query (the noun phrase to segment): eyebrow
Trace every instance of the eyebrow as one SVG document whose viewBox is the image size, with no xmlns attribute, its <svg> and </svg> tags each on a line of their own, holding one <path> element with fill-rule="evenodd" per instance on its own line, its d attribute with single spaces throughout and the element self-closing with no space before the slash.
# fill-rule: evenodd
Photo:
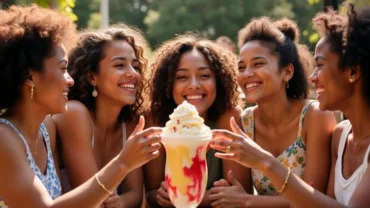
<svg viewBox="0 0 370 208">
<path fill-rule="evenodd" d="M 199 70 L 205 70 L 210 68 L 207 66 L 202 66 L 197 69 Z M 178 68 L 177 71 L 188 71 L 188 69 L 186 68 Z"/>
<path fill-rule="evenodd" d="M 318 61 L 318 59 L 326 60 L 324 57 L 319 55 L 320 56 L 316 56 L 315 59 L 315 61 Z"/>
<path fill-rule="evenodd" d="M 265 59 L 266 59 L 266 58 L 262 56 L 260 56 L 252 58 L 252 60 Z"/>
<path fill-rule="evenodd" d="M 126 61 L 127 59 L 127 58 L 120 56 L 116 56 L 118 57 L 113 57 L 110 62 L 112 62 L 116 60 Z M 138 59 L 135 58 L 131 60 L 134 62 L 139 62 Z"/>
</svg>

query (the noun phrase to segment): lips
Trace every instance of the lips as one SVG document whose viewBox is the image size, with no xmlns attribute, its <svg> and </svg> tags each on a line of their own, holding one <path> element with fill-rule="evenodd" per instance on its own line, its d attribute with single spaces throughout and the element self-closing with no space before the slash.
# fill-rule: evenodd
<svg viewBox="0 0 370 208">
<path fill-rule="evenodd" d="M 188 95 L 184 97 L 186 98 L 184 99 L 189 100 L 200 100 L 205 96 L 201 95 Z"/>
<path fill-rule="evenodd" d="M 318 95 L 324 92 L 326 90 L 322 87 L 317 87 L 316 90 L 316 94 L 318 94 Z"/>
<path fill-rule="evenodd" d="M 127 89 L 135 89 L 135 85 L 134 84 L 130 84 L 122 83 L 124 84 L 119 84 L 119 87 Z"/>
<path fill-rule="evenodd" d="M 251 82 L 253 83 L 249 83 L 245 85 L 246 92 L 247 91 L 251 91 L 255 89 L 261 85 L 263 83 L 261 82 Z"/>
</svg>

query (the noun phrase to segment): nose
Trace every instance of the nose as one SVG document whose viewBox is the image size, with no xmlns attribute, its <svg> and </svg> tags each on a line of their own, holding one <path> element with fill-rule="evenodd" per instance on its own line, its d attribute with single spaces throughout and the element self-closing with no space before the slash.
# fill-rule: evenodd
<svg viewBox="0 0 370 208">
<path fill-rule="evenodd" d="M 195 77 L 191 78 L 189 86 L 190 89 L 199 89 L 200 88 L 200 84 L 198 79 L 196 78 L 198 77 Z"/>
<path fill-rule="evenodd" d="M 246 78 L 250 78 L 254 76 L 254 74 L 253 70 L 248 67 L 247 67 L 243 73 L 243 76 Z"/>
<path fill-rule="evenodd" d="M 310 75 L 309 80 L 310 82 L 314 84 L 315 83 L 318 81 L 318 71 L 317 70 L 313 70 L 315 71 Z"/>
<path fill-rule="evenodd" d="M 74 80 L 73 79 L 67 71 L 66 73 L 66 78 L 68 87 L 72 87 L 74 84 Z"/>
<path fill-rule="evenodd" d="M 138 77 L 140 77 L 140 75 L 137 70 L 133 67 L 131 66 L 133 65 L 129 65 L 128 69 L 126 70 L 125 71 L 125 76 L 130 79 L 134 79 Z"/>
</svg>

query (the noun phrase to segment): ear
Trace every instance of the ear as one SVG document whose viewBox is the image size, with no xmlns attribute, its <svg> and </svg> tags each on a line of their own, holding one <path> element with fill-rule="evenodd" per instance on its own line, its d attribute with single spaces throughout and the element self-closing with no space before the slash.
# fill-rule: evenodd
<svg viewBox="0 0 370 208">
<path fill-rule="evenodd" d="M 284 81 L 288 82 L 286 81 L 288 81 L 293 77 L 294 71 L 294 66 L 292 64 L 288 64 L 283 70 L 283 73 Z"/>
<path fill-rule="evenodd" d="M 349 82 L 353 83 L 354 82 L 360 78 L 361 76 L 360 66 L 356 65 L 358 66 L 355 66 L 351 67 L 348 71 L 348 78 Z"/>
<path fill-rule="evenodd" d="M 32 88 L 31 87 L 35 85 L 35 79 L 37 79 L 37 77 L 36 72 L 30 69 L 29 68 L 29 73 L 28 77 L 25 81 L 25 83 L 28 87 Z"/>
<path fill-rule="evenodd" d="M 94 72 L 89 71 L 87 74 L 87 78 L 89 83 L 94 86 L 96 86 L 97 82 L 96 84 L 97 81 L 96 77 L 96 73 Z"/>
</svg>

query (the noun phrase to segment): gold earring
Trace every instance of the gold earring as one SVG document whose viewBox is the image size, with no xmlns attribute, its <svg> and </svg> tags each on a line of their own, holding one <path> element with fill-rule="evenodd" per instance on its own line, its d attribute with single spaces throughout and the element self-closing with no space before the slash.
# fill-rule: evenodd
<svg viewBox="0 0 370 208">
<path fill-rule="evenodd" d="M 289 79 L 286 79 L 285 81 L 287 85 L 286 86 L 287 89 L 289 89 Z"/>
<path fill-rule="evenodd" d="M 94 98 L 98 96 L 98 93 L 95 86 L 93 86 L 94 88 L 92 92 L 92 95 Z"/>
<path fill-rule="evenodd" d="M 355 80 L 355 78 L 351 77 L 349 79 L 350 84 L 351 82 L 352 84 Z"/>
<path fill-rule="evenodd" d="M 34 86 L 36 85 L 32 84 L 31 88 L 30 97 L 31 101 L 32 100 L 34 96 Z"/>
</svg>

